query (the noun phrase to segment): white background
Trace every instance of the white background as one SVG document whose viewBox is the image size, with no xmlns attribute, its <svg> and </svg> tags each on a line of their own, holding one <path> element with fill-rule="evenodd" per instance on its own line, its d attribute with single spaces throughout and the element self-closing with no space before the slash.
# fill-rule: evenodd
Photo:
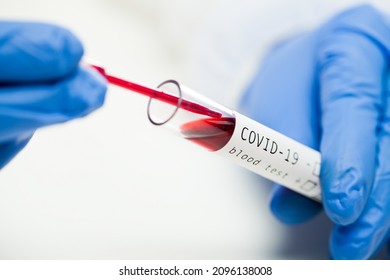
<svg viewBox="0 0 390 280">
<path fill-rule="evenodd" d="M 268 210 L 269 183 L 186 141 L 150 124 L 146 117 L 146 98 L 111 86 L 104 107 L 86 118 L 39 130 L 24 151 L 0 173 L 0 259 L 289 259 L 328 258 L 327 243 L 330 225 L 323 215 L 306 225 L 290 227 L 277 223 Z M 22 19 L 48 21 L 67 26 L 81 38 L 86 48 L 86 56 L 102 62 L 110 72 L 152 86 L 170 78 L 174 78 L 229 105 L 235 104 L 230 93 L 238 92 L 250 75 L 251 65 L 256 64 L 264 46 L 282 34 L 292 32 L 294 24 L 298 30 L 315 24 L 349 1 L 338 1 L 338 7 L 330 6 L 324 1 L 314 1 L 316 5 L 298 1 L 243 1 L 238 6 L 232 1 L 204 0 L 170 1 L 134 0 L 69 0 L 65 1 L 45 0 L 0 0 L 0 17 L 4 19 Z M 229 96 L 221 97 L 220 92 L 229 92 Z"/>
</svg>

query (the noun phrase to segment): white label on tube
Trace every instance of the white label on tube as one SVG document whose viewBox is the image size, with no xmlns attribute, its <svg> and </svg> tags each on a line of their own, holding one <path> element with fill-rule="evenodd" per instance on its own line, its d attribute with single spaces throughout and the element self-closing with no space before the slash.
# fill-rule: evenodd
<svg viewBox="0 0 390 280">
<path fill-rule="evenodd" d="M 321 201 L 321 191 L 319 182 L 319 178 L 321 157 L 319 152 L 302 144 L 251 119 L 235 112 L 236 122 L 234 132 L 229 142 L 221 149 L 215 152 L 234 161 L 240 165 L 266 178 L 314 200 Z"/>
</svg>

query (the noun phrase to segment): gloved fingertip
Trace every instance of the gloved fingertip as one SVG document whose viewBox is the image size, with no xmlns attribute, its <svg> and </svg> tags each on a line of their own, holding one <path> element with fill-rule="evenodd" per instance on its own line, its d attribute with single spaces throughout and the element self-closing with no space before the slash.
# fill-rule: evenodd
<svg viewBox="0 0 390 280">
<path fill-rule="evenodd" d="M 54 36 L 57 40 L 57 42 L 52 44 L 58 45 L 53 47 L 53 51 L 55 52 L 60 49 L 60 58 L 58 61 L 57 68 L 58 66 L 57 73 L 58 75 L 63 76 L 76 70 L 82 57 L 84 53 L 84 49 L 82 44 L 78 37 L 77 37 L 69 30 L 63 27 L 53 26 L 53 32 Z"/>
<path fill-rule="evenodd" d="M 271 211 L 276 218 L 283 223 L 288 224 L 296 224 L 304 222 L 314 217 L 320 212 L 322 208 L 320 204 L 312 200 L 294 192 L 281 186 L 276 186 L 272 194 L 270 202 L 270 207 Z"/>
<path fill-rule="evenodd" d="M 333 230 L 331 235 L 330 242 L 330 251 L 333 259 L 344 259 L 348 260 L 359 259 L 368 259 L 375 253 L 374 248 L 371 244 L 372 236 L 365 234 L 358 236 L 352 227 L 348 227 L 340 226 L 336 225 Z"/>
<path fill-rule="evenodd" d="M 367 188 L 357 170 L 353 168 L 349 168 L 340 174 L 337 180 L 327 180 L 324 177 L 323 184 L 324 197 L 323 201 L 324 207 L 330 219 L 337 224 L 342 225 L 346 225 L 354 223 L 363 211 L 366 201 Z"/>
<path fill-rule="evenodd" d="M 107 81 L 95 71 L 91 69 L 84 69 L 80 68 L 72 79 L 66 82 L 62 88 L 63 89 L 66 101 L 64 103 L 63 113 L 67 115 L 69 119 L 85 116 L 103 105 L 107 89 Z"/>
</svg>

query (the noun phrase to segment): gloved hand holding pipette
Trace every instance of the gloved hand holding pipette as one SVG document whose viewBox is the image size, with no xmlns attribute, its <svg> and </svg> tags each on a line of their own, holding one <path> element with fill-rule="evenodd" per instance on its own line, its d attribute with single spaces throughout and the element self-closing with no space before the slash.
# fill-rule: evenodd
<svg viewBox="0 0 390 280">
<path fill-rule="evenodd" d="M 330 240 L 330 249 L 333 257 L 339 259 L 359 259 L 372 257 L 386 242 L 390 233 L 390 98 L 388 82 L 388 70 L 390 59 L 390 19 L 373 8 L 366 5 L 351 9 L 333 18 L 316 31 L 293 38 L 277 45 L 266 58 L 260 70 L 242 99 L 243 112 L 258 121 L 309 146 L 320 150 L 322 157 L 321 181 L 324 210 L 335 224 Z M 272 212 L 284 223 L 297 223 L 304 222 L 321 210 L 320 205 L 280 186 L 276 185 L 271 202 Z"/>
<path fill-rule="evenodd" d="M 28 142 L 37 128 L 51 124 L 65 122 L 75 118 L 84 116 L 102 105 L 106 90 L 106 81 L 92 69 L 80 68 L 79 62 L 83 54 L 83 47 L 79 40 L 69 31 L 60 27 L 41 23 L 0 22 L 0 169 L 10 161 Z"/>
</svg>

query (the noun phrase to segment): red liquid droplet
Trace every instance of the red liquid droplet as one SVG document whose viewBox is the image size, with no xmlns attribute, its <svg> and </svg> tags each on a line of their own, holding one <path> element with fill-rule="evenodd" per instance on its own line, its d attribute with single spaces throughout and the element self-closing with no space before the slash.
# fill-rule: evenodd
<svg viewBox="0 0 390 280">
<path fill-rule="evenodd" d="M 235 118 L 207 118 L 189 122 L 182 125 L 181 128 L 181 132 L 185 137 L 187 139 L 211 151 L 216 151 L 224 147 L 231 138 L 234 131 L 235 125 Z"/>
</svg>

